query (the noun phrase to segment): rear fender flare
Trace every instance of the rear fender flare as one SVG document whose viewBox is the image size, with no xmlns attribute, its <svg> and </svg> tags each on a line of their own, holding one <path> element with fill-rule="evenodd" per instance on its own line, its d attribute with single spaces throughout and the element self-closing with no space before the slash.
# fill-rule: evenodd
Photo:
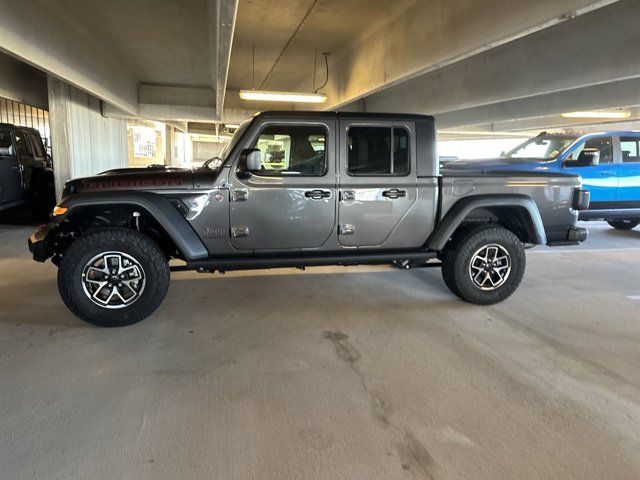
<svg viewBox="0 0 640 480">
<path fill-rule="evenodd" d="M 544 245 L 547 243 L 546 235 L 543 222 L 538 208 L 535 202 L 532 198 L 525 195 L 477 195 L 464 198 L 456 202 L 443 218 L 436 229 L 427 241 L 427 245 L 428 249 L 436 251 L 442 251 L 453 234 L 469 215 L 474 210 L 479 208 L 504 207 L 520 207 L 525 209 L 530 217 L 531 225 L 533 230 L 532 235 L 535 244 Z"/>
</svg>

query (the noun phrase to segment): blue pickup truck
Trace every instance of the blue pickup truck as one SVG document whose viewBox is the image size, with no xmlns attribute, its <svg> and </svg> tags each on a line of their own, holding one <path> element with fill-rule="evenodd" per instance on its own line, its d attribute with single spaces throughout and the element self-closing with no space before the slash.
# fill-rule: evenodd
<svg viewBox="0 0 640 480">
<path fill-rule="evenodd" d="M 581 136 L 543 133 L 520 144 L 497 159 L 452 161 L 442 165 L 442 169 L 450 171 L 509 172 L 563 172 L 581 175 L 584 187 L 591 192 L 591 200 L 589 209 L 579 213 L 580 220 L 605 220 L 616 229 L 629 230 L 640 224 L 640 131 L 613 131 Z"/>
</svg>

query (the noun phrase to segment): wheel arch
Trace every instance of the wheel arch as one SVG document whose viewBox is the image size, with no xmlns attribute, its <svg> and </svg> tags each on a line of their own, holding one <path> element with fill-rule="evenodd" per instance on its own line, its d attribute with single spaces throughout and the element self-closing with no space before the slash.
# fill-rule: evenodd
<svg viewBox="0 0 640 480">
<path fill-rule="evenodd" d="M 208 257 L 208 252 L 204 244 L 195 232 L 189 223 L 167 199 L 160 195 L 150 192 L 120 192 L 116 194 L 105 192 L 98 193 L 83 193 L 67 197 L 57 206 L 68 209 L 63 215 L 54 217 L 57 222 L 71 226 L 75 223 L 82 223 L 99 217 L 103 214 L 121 223 L 124 215 L 138 211 L 146 219 L 152 220 L 161 230 L 166 239 L 170 240 L 185 260 L 200 260 Z"/>
<path fill-rule="evenodd" d="M 460 228 L 473 223 L 495 223 L 499 224 L 516 234 L 523 243 L 539 244 L 543 245 L 547 243 L 544 227 L 541 216 L 536 204 L 531 197 L 524 195 L 479 195 L 464 198 L 455 203 L 443 218 L 427 242 L 427 246 L 430 250 L 441 251 L 445 248 L 451 238 Z"/>
</svg>

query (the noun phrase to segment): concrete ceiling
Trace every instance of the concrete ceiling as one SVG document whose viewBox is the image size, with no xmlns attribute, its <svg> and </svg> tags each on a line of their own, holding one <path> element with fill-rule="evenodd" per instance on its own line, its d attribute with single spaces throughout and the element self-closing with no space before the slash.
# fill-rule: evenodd
<svg viewBox="0 0 640 480">
<path fill-rule="evenodd" d="M 1 0 L 0 31 L 2 35 L 1 49 L 15 57 L 88 92 L 105 101 L 107 115 L 138 116 L 163 120 L 217 119 L 221 115 L 238 0 L 183 0 L 179 2 L 147 0 L 58 0 L 54 2 L 43 0 L 31 0 L 28 6 L 21 1 Z"/>
<path fill-rule="evenodd" d="M 228 79 L 228 89 L 233 90 L 253 88 L 252 48 L 255 44 L 255 88 L 268 90 L 311 91 L 313 86 L 314 52 L 318 51 L 317 87 L 324 81 L 325 71 L 321 52 L 330 52 L 333 58 L 350 51 L 368 32 L 375 31 L 390 19 L 406 10 L 416 0 L 399 0 L 392 2 L 384 0 L 243 0 L 239 4 L 235 37 Z"/>
<path fill-rule="evenodd" d="M 307 109 L 306 105 L 242 102 L 237 90 L 251 88 L 288 91 L 311 91 L 325 80 L 323 52 L 329 52 L 329 83 L 321 90 L 328 95 L 328 103 L 314 108 L 372 111 L 397 111 L 436 114 L 440 125 L 447 128 L 467 126 L 492 128 L 492 123 L 512 130 L 532 128 L 545 120 L 557 124 L 560 111 L 640 105 L 640 61 L 629 48 L 640 43 L 640 0 L 393 0 L 185 0 L 178 2 L 147 0 L 31 0 L 27 9 L 20 0 L 0 0 L 0 50 L 89 92 L 104 101 L 103 111 L 107 116 L 138 117 L 169 121 L 218 121 L 236 123 L 255 111 L 274 108 Z M 317 74 L 314 81 L 314 54 L 318 51 Z M 255 45 L 255 72 L 251 56 Z"/>
</svg>

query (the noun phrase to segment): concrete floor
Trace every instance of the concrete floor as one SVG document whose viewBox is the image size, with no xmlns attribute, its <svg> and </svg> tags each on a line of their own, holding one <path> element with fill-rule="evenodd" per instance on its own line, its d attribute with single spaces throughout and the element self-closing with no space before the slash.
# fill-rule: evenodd
<svg viewBox="0 0 640 480">
<path fill-rule="evenodd" d="M 504 304 L 482 308 L 460 302 L 447 291 L 436 269 L 413 270 L 336 268 L 220 276 L 175 273 L 167 299 L 156 314 L 139 325 L 117 330 L 101 330 L 84 325 L 65 309 L 56 290 L 55 267 L 30 261 L 24 240 L 32 228 L 14 221 L 0 228 L 0 470 L 1 479 L 43 478 L 256 479 L 640 479 L 640 229 L 621 234 L 600 223 L 589 224 L 593 238 L 581 248 L 530 251 L 526 279 L 518 292 Z"/>
</svg>

